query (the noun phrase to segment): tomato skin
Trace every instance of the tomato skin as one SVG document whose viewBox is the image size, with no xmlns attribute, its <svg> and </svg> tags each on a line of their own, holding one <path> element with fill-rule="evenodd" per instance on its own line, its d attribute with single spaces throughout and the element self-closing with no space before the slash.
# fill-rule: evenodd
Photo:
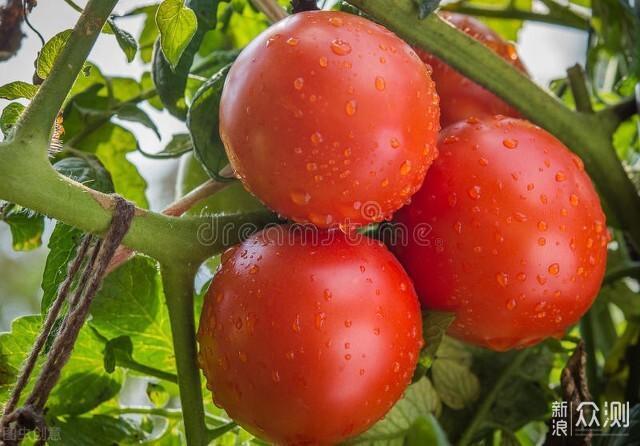
<svg viewBox="0 0 640 446">
<path fill-rule="evenodd" d="M 395 257 L 376 240 L 354 244 L 341 231 L 321 232 L 322 240 L 332 240 L 320 245 L 304 234 L 281 227 L 267 229 L 227 252 L 205 300 L 199 330 L 200 360 L 216 403 L 225 409 L 231 417 L 252 433 L 275 444 L 333 444 L 364 431 L 384 415 L 399 398 L 411 380 L 422 343 L 421 315 L 418 300 L 409 278 Z"/>
<path fill-rule="evenodd" d="M 338 225 L 361 225 L 391 217 L 420 187 L 427 169 L 436 155 L 435 145 L 439 128 L 438 97 L 427 69 L 410 47 L 389 31 L 361 17 L 339 12 L 314 11 L 295 14 L 281 21 L 256 38 L 241 54 L 231 69 L 224 88 L 220 112 L 220 131 L 232 166 L 247 188 L 268 206 L 282 215 L 297 222 L 310 222 L 320 227 L 334 227 Z M 363 204 L 374 201 L 375 206 L 363 211 Z"/>
<path fill-rule="evenodd" d="M 254 197 L 244 189 L 240 183 L 236 181 L 236 184 L 230 185 L 224 190 L 198 203 L 187 212 L 187 215 L 216 214 L 224 213 L 228 214 L 254 212 L 264 210 L 264 206 Z M 193 154 L 190 153 L 183 156 L 180 161 L 176 182 L 175 197 L 182 197 L 202 184 L 210 178 Z"/>
<path fill-rule="evenodd" d="M 424 306 L 431 309 L 456 312 L 456 319 L 450 330 L 451 334 L 463 340 L 497 350 L 528 346 L 550 336 L 559 336 L 586 312 L 598 293 L 606 266 L 608 233 L 599 199 L 580 159 L 550 134 L 526 121 L 511 118 L 496 117 L 483 120 L 470 119 L 447 128 L 442 132 L 439 143 L 441 155 L 428 174 L 423 187 L 415 196 L 411 204 L 396 214 L 397 221 L 405 225 L 410 235 L 420 224 L 428 229 L 430 245 L 413 240 L 403 246 L 395 246 L 394 250 L 412 278 Z"/>
<path fill-rule="evenodd" d="M 441 125 L 444 127 L 473 116 L 478 118 L 500 114 L 513 117 L 519 117 L 517 110 L 492 93 L 461 74 L 438 58 L 423 50 L 416 50 L 422 60 L 432 67 L 432 77 L 436 84 L 436 88 L 440 98 L 441 118 Z M 517 53 L 513 44 L 505 41 L 491 29 L 475 18 L 461 14 L 441 11 L 440 15 L 459 29 L 491 49 L 526 75 L 526 70 Z"/>
</svg>

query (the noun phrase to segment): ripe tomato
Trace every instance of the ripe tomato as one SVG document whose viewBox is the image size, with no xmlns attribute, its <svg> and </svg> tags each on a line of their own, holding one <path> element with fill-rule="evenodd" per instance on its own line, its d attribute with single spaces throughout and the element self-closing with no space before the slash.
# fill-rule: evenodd
<svg viewBox="0 0 640 446">
<path fill-rule="evenodd" d="M 281 21 L 256 38 L 242 53 L 229 73 L 221 100 L 220 131 L 232 166 L 247 188 L 268 206 L 286 217 L 299 222 L 311 222 L 321 227 L 365 224 L 387 218 L 408 201 L 421 185 L 428 167 L 436 155 L 435 145 L 439 128 L 439 114 L 437 94 L 426 67 L 408 45 L 386 29 L 363 18 L 339 12 L 315 11 L 296 14 Z"/>
<path fill-rule="evenodd" d="M 476 117 L 492 116 L 498 114 L 509 116 L 518 117 L 518 112 L 508 104 L 492 93 L 464 76 L 436 57 L 422 50 L 417 50 L 418 53 L 424 62 L 430 65 L 432 69 L 432 77 L 436 84 L 436 88 L 441 100 L 441 125 L 445 127 L 471 116 Z M 484 44 L 525 74 L 526 70 L 519 57 L 513 44 L 505 41 L 491 29 L 475 18 L 460 14 L 447 12 L 442 12 L 441 16 L 465 33 Z"/>
<path fill-rule="evenodd" d="M 404 246 L 395 246 L 394 250 L 412 278 L 422 302 L 428 308 L 457 313 L 450 333 L 461 339 L 498 350 L 527 346 L 550 336 L 560 336 L 567 327 L 578 321 L 591 305 L 600 287 L 606 264 L 608 233 L 599 199 L 580 159 L 550 134 L 526 121 L 511 118 L 495 117 L 480 121 L 473 118 L 450 127 L 442 132 L 439 143 L 441 155 L 428 174 L 423 187 L 415 196 L 412 203 L 397 214 L 397 221 L 407 226 L 408 234 L 417 234 Z"/>
<path fill-rule="evenodd" d="M 246 192 L 240 183 L 232 185 L 199 203 L 188 211 L 187 214 L 192 215 L 224 213 L 230 214 L 257 211 L 265 209 L 261 203 L 250 194 Z M 180 161 L 176 183 L 176 197 L 182 197 L 209 179 L 209 177 L 195 157 L 191 154 L 186 154 Z"/>
<path fill-rule="evenodd" d="M 224 408 L 234 420 L 259 437 L 277 444 L 335 444 L 345 438 L 362 432 L 382 417 L 399 398 L 411 380 L 422 343 L 421 314 L 416 294 L 406 273 L 390 252 L 378 242 L 368 239 L 355 243 L 340 231 L 323 232 L 303 230 L 299 227 L 271 227 L 224 254 L 221 268 L 215 277 L 206 298 L 199 328 L 200 361 L 217 404 Z"/>
</svg>

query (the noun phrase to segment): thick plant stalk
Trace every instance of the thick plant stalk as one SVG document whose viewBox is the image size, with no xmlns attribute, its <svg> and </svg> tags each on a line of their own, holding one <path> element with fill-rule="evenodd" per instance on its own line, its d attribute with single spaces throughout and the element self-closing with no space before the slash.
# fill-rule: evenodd
<svg viewBox="0 0 640 446">
<path fill-rule="evenodd" d="M 198 265 L 180 265 L 173 264 L 161 266 L 165 294 L 169 311 L 177 370 L 178 382 L 180 393 L 187 444 L 191 446 L 204 446 L 208 443 L 205 422 L 205 416 L 199 371 L 196 360 L 197 356 L 197 349 L 195 337 L 195 320 L 193 299 L 195 272 Z"/>
</svg>

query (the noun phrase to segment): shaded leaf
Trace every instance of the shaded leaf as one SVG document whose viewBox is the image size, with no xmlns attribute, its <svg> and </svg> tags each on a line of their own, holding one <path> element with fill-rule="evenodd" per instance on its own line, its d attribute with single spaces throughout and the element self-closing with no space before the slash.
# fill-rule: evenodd
<svg viewBox="0 0 640 446">
<path fill-rule="evenodd" d="M 440 0 L 415 0 L 417 5 L 420 19 L 424 19 L 434 11 L 439 6 Z"/>
<path fill-rule="evenodd" d="M 156 15 L 156 24 L 160 32 L 160 42 L 163 54 L 173 69 L 175 69 L 184 51 L 187 47 L 197 30 L 198 22 L 195 12 L 183 3 L 183 0 L 164 0 L 159 6 Z"/>
<path fill-rule="evenodd" d="M 44 46 L 40 52 L 36 62 L 36 73 L 40 79 L 44 79 L 48 76 L 52 68 L 57 57 L 64 47 L 67 41 L 71 37 L 72 30 L 68 29 L 61 32 L 52 37 Z"/>
<path fill-rule="evenodd" d="M 136 167 L 126 158 L 126 154 L 135 151 L 137 147 L 137 141 L 131 132 L 117 125 L 110 123 L 102 126 L 85 138 L 78 142 L 77 148 L 95 154 L 100 161 L 111 175 L 115 187 L 115 191 L 138 205 L 142 207 L 149 207 L 145 194 L 147 183 L 140 175 Z"/>
<path fill-rule="evenodd" d="M 135 39 L 131 34 L 124 30 L 118 27 L 112 18 L 109 18 L 107 22 L 111 30 L 115 36 L 118 44 L 125 54 L 128 62 L 132 62 L 137 52 L 138 48 L 137 43 Z"/>
<path fill-rule="evenodd" d="M 8 100 L 13 100 L 23 98 L 28 99 L 32 99 L 37 92 L 39 87 L 22 81 L 15 81 L 4 85 L 0 87 L 0 98 Z"/>
<path fill-rule="evenodd" d="M 152 130 L 160 140 L 161 136 L 156 125 L 148 115 L 147 113 L 134 104 L 128 103 L 119 108 L 116 114 L 117 117 L 123 120 L 139 123 Z"/>
<path fill-rule="evenodd" d="M 116 418 L 105 415 L 96 415 L 89 417 L 73 417 L 62 419 L 56 419 L 51 423 L 51 427 L 57 434 L 48 442 L 53 445 L 76 446 L 84 446 L 88 445 L 97 446 L 111 446 L 119 444 L 137 444 L 145 439 L 145 435 L 131 423 L 122 418 Z"/>
<path fill-rule="evenodd" d="M 12 237 L 12 246 L 15 251 L 29 251 L 38 248 L 42 243 L 42 235 L 44 231 L 44 217 L 40 214 L 14 204 L 6 204 L 0 213 L 0 219 L 9 225 Z"/>
<path fill-rule="evenodd" d="M 9 104 L 4 108 L 0 117 L 0 129 L 5 137 L 5 139 L 10 136 L 11 131 L 14 126 L 18 121 L 21 115 L 25 108 L 22 104 L 15 102 Z"/>
<path fill-rule="evenodd" d="M 194 146 L 194 153 L 211 177 L 221 179 L 219 175 L 220 170 L 228 164 L 226 152 L 219 134 L 219 115 L 220 101 L 225 80 L 231 66 L 229 64 L 201 86 L 194 96 L 187 118 L 187 123 Z"/>
<path fill-rule="evenodd" d="M 478 379 L 467 365 L 453 359 L 438 358 L 434 362 L 431 370 L 433 378 L 434 386 L 444 404 L 453 409 L 462 409 L 471 405 L 478 398 L 480 391 L 480 383 Z"/>
</svg>

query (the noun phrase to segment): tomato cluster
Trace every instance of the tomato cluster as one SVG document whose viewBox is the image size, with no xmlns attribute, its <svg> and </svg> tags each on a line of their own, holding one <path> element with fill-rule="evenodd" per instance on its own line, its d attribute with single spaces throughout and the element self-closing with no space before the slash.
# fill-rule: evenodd
<svg viewBox="0 0 640 446">
<path fill-rule="evenodd" d="M 276 444 L 334 444 L 366 430 L 389 410 L 410 382 L 423 344 L 420 308 L 452 312 L 456 315 L 449 334 L 466 341 L 497 350 L 525 347 L 551 336 L 560 336 L 591 306 L 605 271 L 608 235 L 600 202 L 581 161 L 550 134 L 526 121 L 495 114 L 518 115 L 511 107 L 427 54 L 420 53 L 433 67 L 426 66 L 411 47 L 387 30 L 361 17 L 335 12 L 306 12 L 284 19 L 249 44 L 232 67 L 222 96 L 220 131 L 232 166 L 246 188 L 269 207 L 297 224 L 267 228 L 224 254 L 205 301 L 199 331 L 200 361 L 216 403 L 249 431 Z M 449 15 L 453 23 L 523 69 L 512 46 L 472 19 Z M 408 237 L 394 238 L 390 252 L 381 242 L 359 235 L 360 227 L 392 218 Z M 448 127 L 439 133 L 439 108 Z"/>
</svg>

